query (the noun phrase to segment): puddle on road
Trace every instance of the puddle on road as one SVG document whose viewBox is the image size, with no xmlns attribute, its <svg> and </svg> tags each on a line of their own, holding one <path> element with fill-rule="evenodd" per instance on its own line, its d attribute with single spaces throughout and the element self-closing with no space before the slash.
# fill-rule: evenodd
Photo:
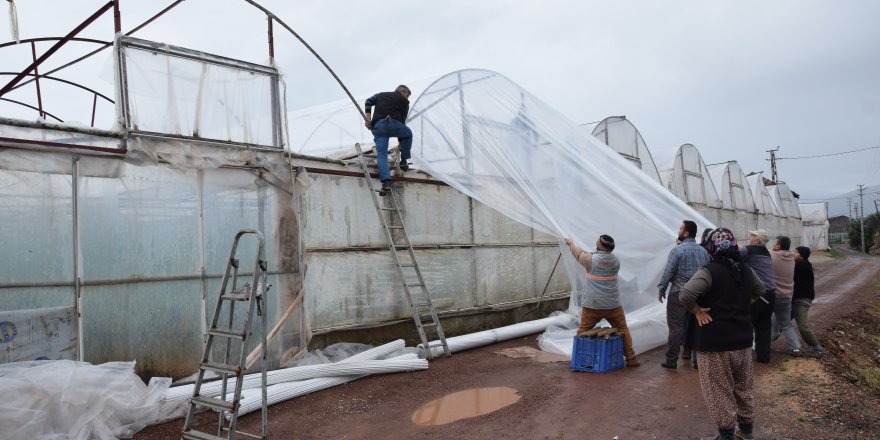
<svg viewBox="0 0 880 440">
<path fill-rule="evenodd" d="M 487 388 L 478 388 L 465 390 L 450 394 L 427 403 L 415 411 L 411 417 L 413 422 L 419 425 L 439 425 L 453 422 L 458 420 L 487 414 L 516 403 L 521 397 L 515 389 L 507 387 L 489 387 Z"/>
<path fill-rule="evenodd" d="M 549 353 L 527 346 L 523 346 L 519 347 L 514 347 L 494 352 L 494 353 L 506 356 L 512 358 L 529 358 L 534 361 L 543 363 L 558 362 L 569 362 L 570 358 L 566 356 L 554 353 Z"/>
</svg>

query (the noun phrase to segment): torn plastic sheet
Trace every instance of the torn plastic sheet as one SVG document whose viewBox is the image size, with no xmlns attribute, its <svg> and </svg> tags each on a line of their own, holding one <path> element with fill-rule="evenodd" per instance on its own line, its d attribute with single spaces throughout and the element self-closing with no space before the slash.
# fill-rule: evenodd
<svg viewBox="0 0 880 440">
<path fill-rule="evenodd" d="M 473 198 L 528 226 L 559 237 L 569 236 L 582 248 L 593 248 L 599 234 L 613 235 L 617 244 L 614 252 L 621 259 L 620 284 L 621 298 L 638 350 L 643 351 L 663 343 L 666 337 L 665 308 L 656 301 L 656 286 L 663 271 L 668 253 L 675 244 L 676 230 L 683 219 L 693 219 L 701 229 L 712 225 L 709 221 L 575 123 L 500 74 L 484 70 L 463 70 L 446 75 L 427 88 L 413 105 L 408 125 L 414 133 L 413 159 L 417 166 Z M 573 290 L 568 311 L 576 323 L 583 302 L 584 272 L 565 247 L 561 246 L 564 264 Z M 556 350 L 551 343 L 541 344 L 544 349 L 570 355 L 573 326 L 552 326 L 545 333 L 545 340 L 557 335 L 569 341 Z"/>
<path fill-rule="evenodd" d="M 0 437 L 8 439 L 102 439 L 129 438 L 146 426 L 168 418 L 160 410 L 160 399 L 171 383 L 170 378 L 153 378 L 147 387 L 134 372 L 135 362 L 113 362 L 97 365 L 81 362 L 64 360 L 22 362 L 0 365 L 0 395 L 4 396 L 0 404 Z"/>
</svg>

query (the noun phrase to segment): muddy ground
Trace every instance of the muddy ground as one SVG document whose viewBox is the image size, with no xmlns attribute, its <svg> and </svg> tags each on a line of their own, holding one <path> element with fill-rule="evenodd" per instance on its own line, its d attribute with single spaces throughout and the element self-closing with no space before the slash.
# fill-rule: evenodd
<svg viewBox="0 0 880 440">
<path fill-rule="evenodd" d="M 682 360 L 677 370 L 662 369 L 663 347 L 641 354 L 642 367 L 601 374 L 571 372 L 567 363 L 544 359 L 506 357 L 495 352 L 520 347 L 537 347 L 536 334 L 433 361 L 428 371 L 370 377 L 269 407 L 270 438 L 277 439 L 616 439 L 691 439 L 716 433 L 701 395 L 697 372 Z M 770 364 L 756 364 L 757 439 L 880 439 L 880 293 L 880 258 L 845 252 L 844 258 L 815 258 L 817 300 L 810 312 L 814 330 L 829 353 L 822 359 L 786 355 L 784 337 L 773 344 L 777 351 Z M 418 407 L 450 393 L 478 387 L 507 387 L 515 389 L 521 398 L 513 404 L 491 413 L 436 426 L 419 426 L 411 420 Z M 182 419 L 145 429 L 134 438 L 142 440 L 179 438 Z M 259 432 L 260 415 L 256 413 L 242 417 L 240 427 L 249 432 Z M 217 417 L 205 413 L 197 417 L 197 427 L 208 430 Z"/>
</svg>

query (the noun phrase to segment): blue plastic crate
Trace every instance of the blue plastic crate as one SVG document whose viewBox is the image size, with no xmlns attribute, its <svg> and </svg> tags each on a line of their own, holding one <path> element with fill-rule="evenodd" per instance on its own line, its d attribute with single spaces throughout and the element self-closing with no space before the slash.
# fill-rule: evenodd
<svg viewBox="0 0 880 440">
<path fill-rule="evenodd" d="M 623 347 L 623 336 L 614 336 L 609 339 L 598 339 L 583 337 L 574 337 L 571 362 L 571 369 L 578 371 L 601 373 L 623 368 L 624 364 Z"/>
</svg>

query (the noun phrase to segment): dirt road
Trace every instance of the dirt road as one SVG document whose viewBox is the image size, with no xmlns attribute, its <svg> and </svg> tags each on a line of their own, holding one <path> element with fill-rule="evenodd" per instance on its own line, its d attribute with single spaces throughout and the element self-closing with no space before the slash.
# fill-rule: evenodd
<svg viewBox="0 0 880 440">
<path fill-rule="evenodd" d="M 493 353 L 503 349 L 523 346 L 536 347 L 536 335 L 456 354 L 450 358 L 433 361 L 428 371 L 367 378 L 270 407 L 270 430 L 272 439 L 407 439 L 420 438 L 443 439 L 689 439 L 715 434 L 715 426 L 709 416 L 700 391 L 697 372 L 682 360 L 677 370 L 661 369 L 664 349 L 660 348 L 641 355 L 642 367 L 598 374 L 572 372 L 566 363 L 537 361 L 527 358 L 514 359 Z M 847 252 L 845 257 L 815 264 L 817 300 L 810 314 L 821 341 L 830 325 L 840 317 L 858 308 L 861 301 L 878 297 L 880 258 L 866 257 Z M 437 426 L 419 426 L 410 418 L 421 405 L 450 393 L 475 387 L 511 387 L 523 397 L 516 403 L 488 414 Z M 789 435 L 784 427 L 774 427 L 772 435 L 760 428 L 772 415 L 760 409 L 782 410 L 772 401 L 776 394 L 755 392 L 758 397 L 758 438 L 799 438 L 796 426 Z M 136 440 L 177 438 L 183 420 L 149 428 L 136 435 Z M 755 364 L 757 376 L 774 374 L 789 356 L 776 352 L 772 364 Z M 259 428 L 259 414 L 251 414 L 239 421 L 243 429 L 255 433 Z M 211 415 L 203 414 L 197 419 L 205 428 L 217 420 Z M 782 337 L 774 347 L 783 348 Z"/>
</svg>

